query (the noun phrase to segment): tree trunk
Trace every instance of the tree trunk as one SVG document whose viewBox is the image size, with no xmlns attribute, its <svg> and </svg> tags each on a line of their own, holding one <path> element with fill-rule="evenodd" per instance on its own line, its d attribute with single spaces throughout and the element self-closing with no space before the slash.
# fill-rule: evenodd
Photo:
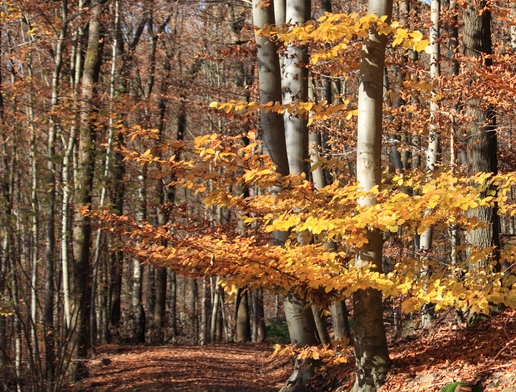
<svg viewBox="0 0 516 392">
<path fill-rule="evenodd" d="M 88 37 L 88 43 L 81 84 L 80 136 L 79 134 L 77 185 L 75 205 L 76 209 L 73 232 L 73 248 L 75 263 L 75 276 L 78 293 L 77 299 L 78 315 L 76 320 L 78 333 L 77 340 L 77 358 L 86 358 L 90 343 L 88 339 L 88 327 L 89 323 L 91 279 L 90 262 L 91 228 L 91 218 L 80 213 L 83 208 L 89 208 L 92 202 L 95 150 L 97 108 L 95 104 L 97 97 L 96 85 L 99 77 L 103 45 L 103 33 L 100 18 L 106 0 L 101 0 L 90 7 L 91 17 L 89 22 Z M 83 361 L 79 361 L 74 376 L 79 377 L 86 375 L 87 371 Z"/>
<path fill-rule="evenodd" d="M 440 29 L 439 25 L 440 9 L 440 0 L 432 0 L 430 4 L 431 12 L 430 45 L 431 50 L 430 63 L 430 75 L 431 79 L 436 79 L 440 74 Z M 434 170 L 437 163 L 437 159 L 439 147 L 438 130 L 438 125 L 435 117 L 438 110 L 438 106 L 433 98 L 430 102 L 430 123 L 429 142 L 426 154 L 426 167 L 429 172 Z M 428 263 L 427 253 L 431 250 L 432 244 L 433 228 L 430 227 L 420 235 L 420 241 L 421 261 L 424 269 L 423 273 L 429 277 L 431 273 Z M 434 304 L 425 304 L 422 309 L 421 314 L 422 328 L 430 326 L 434 317 Z M 436 97 L 434 89 L 432 92 L 432 98 Z"/>
<path fill-rule="evenodd" d="M 210 335 L 210 343 L 216 342 L 217 323 L 219 316 L 219 307 L 220 299 L 218 282 L 218 278 L 215 278 L 212 282 L 211 292 L 212 294 L 212 312 L 211 316 Z"/>
<path fill-rule="evenodd" d="M 175 340 L 177 333 L 177 308 L 176 304 L 177 296 L 177 278 L 174 272 L 170 271 L 170 286 L 169 290 L 170 296 L 170 317 L 172 341 L 176 341 Z"/>
<path fill-rule="evenodd" d="M 308 51 L 306 46 L 298 46 L 290 44 L 287 47 L 284 59 L 289 59 L 285 63 L 281 85 L 283 94 L 282 99 L 282 104 L 288 104 L 294 101 L 306 102 L 308 99 L 308 70 L 306 66 L 309 60 L 308 55 Z M 308 120 L 307 116 L 294 116 L 287 112 L 284 116 L 286 148 L 290 174 L 297 174 L 304 173 L 308 176 L 309 171 L 308 132 L 307 124 Z M 293 24 L 303 23 L 310 19 L 310 0 L 287 0 L 286 16 L 286 20 Z"/>
<path fill-rule="evenodd" d="M 382 110 L 383 100 L 383 77 L 386 36 L 377 34 L 373 27 L 363 45 L 360 73 L 361 79 L 359 87 L 358 110 L 357 169 L 357 180 L 365 191 L 381 185 Z M 389 368 L 389 358 L 383 316 L 382 293 L 376 289 L 368 288 L 356 291 L 353 296 L 355 321 L 354 338 L 356 361 L 356 380 L 352 392 L 377 390 L 384 382 Z M 382 272 L 382 233 L 376 229 L 370 229 L 367 233 L 368 242 L 358 252 L 355 263 L 358 268 L 368 265 L 372 270 Z M 369 0 L 368 13 L 378 16 L 387 15 L 389 21 L 392 11 L 392 0 Z M 359 200 L 360 205 L 371 205 L 377 203 L 373 197 L 365 197 Z"/>
<path fill-rule="evenodd" d="M 269 102 L 281 102 L 282 98 L 280 89 L 281 83 L 280 65 L 276 44 L 267 37 L 256 34 L 259 79 L 260 99 L 260 104 L 265 104 Z M 264 150 L 272 160 L 275 165 L 278 172 L 283 175 L 288 175 L 288 162 L 286 152 L 285 134 L 284 127 L 283 116 L 272 111 L 265 112 L 263 109 L 260 114 L 260 125 L 263 136 L 263 144 Z M 262 28 L 266 25 L 274 24 L 274 10 L 270 3 L 266 4 L 258 0 L 253 0 L 253 21 L 256 28 Z"/>
<path fill-rule="evenodd" d="M 157 331 L 159 337 L 158 340 L 163 342 L 163 331 L 162 331 L 165 313 L 166 292 L 167 284 L 167 271 L 165 267 L 157 267 L 155 275 L 155 306 L 154 311 L 153 324 Z"/>
<path fill-rule="evenodd" d="M 237 291 L 235 303 L 236 310 L 236 314 L 235 318 L 236 322 L 236 331 L 235 342 L 247 342 L 251 340 L 251 330 L 249 312 L 249 306 L 248 295 L 247 290 L 242 289 L 238 289 Z"/>
<path fill-rule="evenodd" d="M 481 108 L 481 98 L 471 98 L 466 101 L 465 114 L 469 120 L 468 127 L 468 172 L 473 173 L 481 172 L 497 174 L 498 170 L 497 157 L 497 144 L 496 121 L 495 113 L 491 108 L 485 109 Z M 471 4 L 463 10 L 463 33 L 462 38 L 464 55 L 473 59 L 481 59 L 483 55 L 492 54 L 491 29 L 491 13 L 488 8 L 484 8 L 487 4 L 483 1 L 476 7 Z M 499 248 L 499 220 L 495 208 L 487 208 L 483 207 L 472 213 L 482 222 L 487 223 L 489 227 L 484 227 L 473 230 L 466 236 L 469 243 L 481 249 L 495 245 Z M 489 57 L 483 60 L 485 66 L 489 67 L 493 63 Z"/>
<path fill-rule="evenodd" d="M 252 318 L 253 322 L 252 335 L 252 341 L 261 342 L 265 341 L 266 337 L 265 313 L 264 311 L 263 288 L 252 291 L 252 312 L 253 310 Z"/>
<path fill-rule="evenodd" d="M 195 278 L 189 278 L 188 281 L 190 290 L 189 311 L 189 315 L 192 334 L 192 343 L 196 346 L 199 342 L 199 327 L 197 311 L 198 308 L 197 303 L 198 291 L 197 282 Z M 223 306 L 223 303 L 220 304 Z"/>
<path fill-rule="evenodd" d="M 350 333 L 348 317 L 348 313 L 346 305 L 345 300 L 339 300 L 332 304 L 331 308 L 333 324 L 334 332 L 334 337 L 336 340 L 345 339 L 350 339 L 351 335 Z"/>
<path fill-rule="evenodd" d="M 315 324 L 319 342 L 321 344 L 330 344 L 330 339 L 328 331 L 327 326 L 326 320 L 322 316 L 322 311 L 315 305 L 311 305 L 311 307 Z"/>
<path fill-rule="evenodd" d="M 288 112 L 283 123 L 281 117 L 274 113 L 261 111 L 260 125 L 262 129 L 264 149 L 275 165 L 278 172 L 283 175 L 304 173 L 308 175 L 308 135 L 306 126 L 307 118 L 290 118 L 292 122 L 288 121 Z M 275 45 L 268 38 L 255 35 L 258 48 L 258 62 L 260 97 L 260 103 L 275 102 L 281 101 L 279 86 L 290 89 L 284 98 L 283 103 L 291 101 L 294 96 L 305 101 L 308 93 L 307 69 L 303 66 L 307 63 L 306 50 L 302 47 L 289 46 L 288 51 L 289 55 L 298 57 L 289 61 L 290 65 L 285 74 L 286 81 L 281 84 L 279 62 Z M 289 294 L 285 299 L 285 311 L 292 343 L 296 343 L 301 346 L 317 344 L 315 337 L 315 325 L 311 311 L 305 307 L 306 302 L 297 295 Z M 274 6 L 278 5 L 278 11 L 282 11 L 284 2 L 266 3 L 253 0 L 253 22 L 258 29 L 267 24 L 274 24 Z M 294 23 L 305 22 L 310 16 L 310 2 L 303 0 L 292 0 L 287 3 L 286 19 Z M 304 383 L 312 376 L 313 371 L 308 360 L 303 362 L 288 381 L 283 390 L 288 390 Z M 282 245 L 289 233 L 276 232 L 272 234 L 276 245 Z M 286 136 L 286 127 L 288 127 L 289 137 Z"/>
<path fill-rule="evenodd" d="M 206 277 L 202 277 L 201 286 L 201 302 L 200 306 L 201 308 L 200 313 L 201 311 L 200 318 L 200 340 L 199 344 L 204 345 L 208 342 L 210 335 L 210 330 L 208 320 L 209 322 L 209 303 L 210 297 L 208 293 L 209 288 L 206 283 Z"/>
</svg>

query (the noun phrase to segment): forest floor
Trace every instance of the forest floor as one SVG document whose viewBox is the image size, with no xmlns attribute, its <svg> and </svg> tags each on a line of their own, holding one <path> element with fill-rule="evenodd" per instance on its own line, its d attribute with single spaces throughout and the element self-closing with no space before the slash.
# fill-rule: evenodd
<svg viewBox="0 0 516 392">
<path fill-rule="evenodd" d="M 144 391 L 239 392 L 278 391 L 291 373 L 291 359 L 284 357 L 269 358 L 274 348 L 269 344 L 241 344 L 229 343 L 203 346 L 186 346 L 182 345 L 154 346 L 105 345 L 99 349 L 98 358 L 90 362 L 90 377 L 75 389 L 85 391 Z M 516 392 L 516 311 L 508 311 L 503 314 L 480 322 L 475 329 L 465 329 L 443 316 L 432 329 L 414 331 L 403 338 L 390 344 L 391 370 L 386 383 L 380 391 L 440 391 L 442 387 L 451 382 L 462 381 L 483 386 L 485 391 Z M 349 363 L 320 370 L 310 383 L 308 391 L 348 391 L 354 379 L 354 360 L 350 351 Z M 472 391 L 464 387 L 461 391 Z"/>
</svg>

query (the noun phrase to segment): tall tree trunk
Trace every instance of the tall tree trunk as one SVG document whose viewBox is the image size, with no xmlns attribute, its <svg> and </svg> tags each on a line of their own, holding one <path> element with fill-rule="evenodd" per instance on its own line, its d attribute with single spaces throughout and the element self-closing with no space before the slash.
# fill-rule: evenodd
<svg viewBox="0 0 516 392">
<path fill-rule="evenodd" d="M 436 79 L 440 74 L 440 28 L 439 24 L 440 12 L 440 0 L 432 0 L 430 4 L 431 12 L 430 45 L 431 50 L 430 57 L 430 76 L 432 80 Z M 434 98 L 436 90 L 432 90 L 432 99 L 430 102 L 430 123 L 429 142 L 426 154 L 426 168 L 429 172 L 434 170 L 437 163 L 437 159 L 439 147 L 438 128 L 436 121 L 436 116 L 438 108 Z M 428 276 L 431 274 L 427 254 L 431 250 L 432 244 L 433 228 L 431 226 L 421 234 L 420 239 L 421 263 L 424 270 L 421 272 Z M 426 327 L 430 326 L 434 317 L 434 304 L 425 304 L 422 309 L 421 314 L 422 327 Z"/>
<path fill-rule="evenodd" d="M 256 34 L 259 79 L 260 103 L 265 104 L 269 102 L 281 102 L 282 98 L 280 89 L 281 83 L 280 64 L 276 44 L 265 36 L 261 36 Z M 260 125 L 263 136 L 263 143 L 264 149 L 275 165 L 278 172 L 283 175 L 288 175 L 289 171 L 286 150 L 285 136 L 283 116 L 272 111 L 266 112 L 264 109 L 260 114 Z M 274 24 L 274 10 L 271 4 L 266 4 L 258 0 L 253 0 L 253 23 L 258 28 L 262 28 L 266 25 Z"/>
<path fill-rule="evenodd" d="M 288 123 L 289 137 L 287 142 L 285 124 L 278 114 L 262 111 L 260 119 L 260 125 L 262 129 L 264 149 L 275 165 L 278 172 L 283 175 L 304 173 L 308 174 L 308 134 L 306 130 L 307 118 L 293 119 L 292 123 Z M 258 62 L 260 97 L 260 103 L 275 102 L 281 101 L 279 86 L 292 89 L 283 100 L 284 104 L 298 94 L 299 99 L 306 99 L 307 93 L 307 70 L 297 62 L 308 62 L 302 48 L 291 46 L 288 54 L 299 57 L 290 61 L 293 65 L 287 70 L 285 86 L 281 84 L 279 62 L 275 44 L 266 37 L 261 37 L 257 35 L 256 40 L 258 47 Z M 305 306 L 306 302 L 297 295 L 289 294 L 285 299 L 284 303 L 291 341 L 301 346 L 317 344 L 315 337 L 315 325 L 311 310 Z M 267 24 L 275 24 L 273 3 L 265 3 L 253 0 L 253 23 L 258 29 Z M 310 9 L 309 2 L 303 0 L 288 2 L 286 19 L 294 23 L 305 22 L 310 17 Z M 304 360 L 301 365 L 292 375 L 283 390 L 288 390 L 304 383 L 314 374 L 309 362 Z M 276 232 L 272 234 L 276 245 L 282 245 L 289 233 Z M 290 144 L 290 150 L 287 155 L 287 143 Z"/>
<path fill-rule="evenodd" d="M 287 104 L 297 100 L 306 102 L 308 98 L 308 70 L 306 66 L 308 62 L 308 52 L 306 46 L 297 46 L 292 44 L 287 46 L 284 61 L 283 77 L 281 86 L 283 94 L 282 103 Z M 308 131 L 307 126 L 308 118 L 304 116 L 293 116 L 287 112 L 284 117 L 287 156 L 290 174 L 305 174 L 308 179 L 309 172 Z M 291 293 L 285 297 L 284 304 L 286 318 L 292 343 L 296 343 L 302 347 L 306 345 L 317 345 L 316 328 L 313 313 L 304 299 L 297 295 Z M 286 19 L 289 23 L 300 24 L 310 19 L 310 0 L 286 0 Z M 289 391 L 304 385 L 313 374 L 314 370 L 311 360 L 303 360 L 295 370 L 282 391 Z M 304 244 L 302 239 L 299 243 Z"/>
<path fill-rule="evenodd" d="M 144 343 L 145 341 L 146 317 L 143 305 L 143 275 L 144 269 L 139 258 L 136 257 L 132 259 L 132 304 L 133 328 L 133 341 L 136 343 Z M 140 223 L 145 221 L 147 216 L 147 208 L 146 204 L 147 200 L 145 180 L 146 176 L 146 167 L 142 167 L 142 172 L 139 176 L 138 195 L 138 200 L 139 204 L 137 214 L 136 221 Z"/>
<path fill-rule="evenodd" d="M 198 308 L 197 303 L 198 305 L 198 293 L 197 280 L 194 278 L 189 278 L 188 282 L 190 294 L 189 309 L 189 321 L 191 326 L 192 336 L 192 343 L 196 346 L 199 342 L 199 334 L 198 311 L 197 313 Z M 220 304 L 223 306 L 223 303 Z"/>
<path fill-rule="evenodd" d="M 201 311 L 200 318 L 200 336 L 199 345 L 205 345 L 208 341 L 210 336 L 209 325 L 208 320 L 209 322 L 209 303 L 210 297 L 208 293 L 209 288 L 206 283 L 206 277 L 202 277 L 201 286 L 200 313 Z"/>
<path fill-rule="evenodd" d="M 67 0 L 63 0 L 62 5 L 61 16 L 64 22 L 62 26 L 57 45 L 56 50 L 54 71 L 52 79 L 52 90 L 51 105 L 50 126 L 48 140 L 47 162 L 48 169 L 47 192 L 48 212 L 46 236 L 45 269 L 44 321 L 45 360 L 47 388 L 49 392 L 54 390 L 55 371 L 54 332 L 53 314 L 54 310 L 54 270 L 55 248 L 55 207 L 56 189 L 55 166 L 55 144 L 57 132 L 57 109 L 59 89 L 59 81 L 61 74 L 63 47 L 67 35 L 68 17 L 68 4 Z"/>
<path fill-rule="evenodd" d="M 383 77 L 385 50 L 387 37 L 379 34 L 372 28 L 363 46 L 360 73 L 361 78 L 359 87 L 358 110 L 357 169 L 357 180 L 366 192 L 376 186 L 381 186 L 382 111 L 383 99 Z M 389 367 L 389 360 L 386 335 L 383 320 L 382 293 L 376 289 L 369 288 L 356 291 L 353 296 L 355 320 L 354 337 L 356 364 L 356 380 L 352 392 L 367 391 L 374 391 L 384 383 Z M 355 263 L 356 267 L 370 266 L 372 270 L 382 272 L 382 233 L 376 229 L 370 229 L 367 233 L 368 242 L 358 252 Z M 392 11 L 392 0 L 369 0 L 368 13 L 379 17 L 385 15 L 390 19 Z M 377 203 L 373 197 L 365 197 L 359 200 L 360 205 L 371 205 Z"/>
<path fill-rule="evenodd" d="M 6 315 L 2 312 L 0 315 L 0 379 L 6 379 L 6 369 L 7 361 L 6 350 L 7 346 L 6 341 Z M 0 258 L 0 295 L 3 296 L 5 291 L 5 279 L 7 271 L 5 258 L 3 254 Z M 4 128 L 5 124 L 5 120 L 4 97 L 3 90 L 0 90 L 0 125 Z M 3 39 L 3 26 L 0 26 L 0 44 Z M 0 86 L 3 82 L 2 74 L 0 71 Z M 2 142 L 4 150 L 6 145 Z M 3 166 L 4 171 L 8 169 Z M 4 140 L 4 135 L 1 136 Z M 5 140 L 1 141 L 5 143 Z"/>
<path fill-rule="evenodd" d="M 78 333 L 77 340 L 77 358 L 86 358 L 90 344 L 88 332 L 89 323 L 91 279 L 90 262 L 91 228 L 91 218 L 81 213 L 82 208 L 89 208 L 92 200 L 95 154 L 96 126 L 97 109 L 96 104 L 97 95 L 96 86 L 99 77 L 103 45 L 103 31 L 100 17 L 106 0 L 99 0 L 90 7 L 91 14 L 88 31 L 88 43 L 81 84 L 81 99 L 80 130 L 78 152 L 78 163 L 76 197 L 75 203 L 76 209 L 73 232 L 73 248 L 75 263 L 75 274 L 77 293 L 78 316 L 76 320 Z M 78 377 L 83 376 L 87 373 L 84 362 L 79 361 L 74 376 Z"/>
<path fill-rule="evenodd" d="M 498 173 L 496 118 L 493 108 L 481 108 L 482 102 L 481 96 L 465 100 L 465 114 L 469 121 L 467 125 L 468 133 L 468 172 L 473 173 Z M 486 6 L 486 1 L 480 1 L 477 5 L 469 4 L 463 11 L 463 30 L 462 39 L 464 55 L 474 60 L 481 60 L 487 68 L 492 65 L 492 60 L 482 56 L 492 54 L 491 29 L 491 13 Z M 477 249 L 483 249 L 494 246 L 496 250 L 489 256 L 494 260 L 499 261 L 500 240 L 499 235 L 499 218 L 496 207 L 481 207 L 470 212 L 470 215 L 486 225 L 472 230 L 466 234 L 466 241 Z M 482 262 L 486 267 L 489 260 L 483 260 Z M 469 70 L 473 70 L 472 66 L 468 66 Z M 476 268 L 473 264 L 470 268 Z"/>
<path fill-rule="evenodd" d="M 306 66 L 309 60 L 307 47 L 289 44 L 284 55 L 285 62 L 281 87 L 282 89 L 282 104 L 288 104 L 297 100 L 304 102 L 308 101 L 308 70 Z M 308 134 L 307 124 L 308 120 L 307 116 L 293 115 L 287 112 L 284 116 L 286 148 L 290 174 L 297 174 L 304 173 L 308 176 L 309 171 Z M 301 24 L 310 19 L 310 0 L 287 0 L 286 16 L 286 20 L 294 24 Z"/>
<path fill-rule="evenodd" d="M 98 323 L 96 318 L 95 303 L 97 295 L 97 284 L 100 267 L 101 241 L 103 233 L 100 227 L 97 232 L 94 249 L 92 286 L 91 293 L 91 308 L 94 310 L 90 312 L 90 340 L 92 344 L 92 357 L 96 355 L 94 342 Z M 109 129 L 106 152 L 102 177 L 102 187 L 100 197 L 99 206 L 103 208 L 106 203 L 107 191 L 107 183 L 111 168 L 111 163 L 113 156 L 113 148 L 116 142 L 116 123 L 115 118 L 110 117 L 109 122 Z M 119 25 L 120 13 L 118 0 L 115 3 L 115 32 L 114 37 L 115 41 L 112 46 L 111 59 L 110 84 L 110 113 L 116 113 L 115 101 L 116 89 L 116 67 L 118 56 L 118 47 L 117 43 L 118 37 L 117 33 Z M 108 325 L 106 316 L 104 322 L 103 334 L 105 341 L 109 340 Z M 107 302 L 100 308 L 107 312 L 106 306 L 108 301 L 106 295 L 102 295 L 102 301 Z M 111 257 L 107 262 L 107 267 L 103 276 L 109 275 Z M 98 291 L 104 292 L 104 288 Z"/>
<path fill-rule="evenodd" d="M 219 317 L 220 297 L 218 281 L 218 277 L 214 278 L 216 279 L 212 279 L 212 284 L 211 288 L 212 298 L 211 304 L 212 303 L 211 326 L 210 324 L 210 343 L 216 342 L 217 324 Z"/>
</svg>

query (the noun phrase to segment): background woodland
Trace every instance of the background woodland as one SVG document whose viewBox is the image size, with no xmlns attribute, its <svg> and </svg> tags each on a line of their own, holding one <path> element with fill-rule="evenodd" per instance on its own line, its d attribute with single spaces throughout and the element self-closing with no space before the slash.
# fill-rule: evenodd
<svg viewBox="0 0 516 392">
<path fill-rule="evenodd" d="M 515 306 L 514 263 L 516 156 L 514 152 L 516 7 L 507 1 L 369 1 L 269 1 L 69 0 L 51 1 L 19 0 L 0 4 L 0 380 L 6 390 L 59 390 L 69 380 L 87 376 L 86 362 L 103 343 L 192 343 L 265 341 L 266 331 L 289 330 L 292 342 L 300 346 L 355 341 L 355 351 L 364 354 L 365 385 L 357 380 L 355 392 L 381 383 L 389 367 L 384 318 L 392 340 L 402 336 L 404 321 L 418 319 L 427 328 L 439 310 L 456 307 L 458 325 L 475 325 L 480 314 Z M 312 362 L 337 351 L 324 346 L 319 350 L 297 350 L 301 372 L 293 375 L 292 388 L 310 378 Z M 363 83 L 375 86 L 375 108 L 365 108 Z M 361 177 L 370 164 L 361 154 L 373 154 L 374 180 Z M 372 139 L 361 139 L 361 129 L 376 128 Z M 368 354 L 376 346 L 382 354 Z M 378 65 L 372 72 L 364 64 Z"/>
</svg>

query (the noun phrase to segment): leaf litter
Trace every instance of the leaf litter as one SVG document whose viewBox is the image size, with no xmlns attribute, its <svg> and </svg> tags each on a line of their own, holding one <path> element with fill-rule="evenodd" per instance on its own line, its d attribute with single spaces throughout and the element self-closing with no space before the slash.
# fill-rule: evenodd
<svg viewBox="0 0 516 392">
<path fill-rule="evenodd" d="M 90 376 L 77 389 L 92 391 L 166 391 L 241 392 L 278 391 L 287 379 L 292 369 L 292 360 L 287 357 L 270 357 L 274 350 L 272 344 L 260 343 L 243 344 L 229 343 L 199 346 L 174 345 L 158 346 L 105 345 L 99 348 L 97 358 L 89 362 Z M 458 381 L 481 385 L 486 392 L 516 392 L 516 310 L 508 310 L 502 314 L 482 321 L 473 329 L 467 329 L 452 320 L 438 320 L 437 325 L 429 329 L 420 329 L 403 338 L 390 343 L 391 369 L 385 384 L 379 392 L 405 391 L 437 392 L 450 383 Z M 351 350 L 347 363 L 319 370 L 307 386 L 306 391 L 329 391 L 340 392 L 349 391 L 354 381 L 354 361 Z"/>
</svg>

